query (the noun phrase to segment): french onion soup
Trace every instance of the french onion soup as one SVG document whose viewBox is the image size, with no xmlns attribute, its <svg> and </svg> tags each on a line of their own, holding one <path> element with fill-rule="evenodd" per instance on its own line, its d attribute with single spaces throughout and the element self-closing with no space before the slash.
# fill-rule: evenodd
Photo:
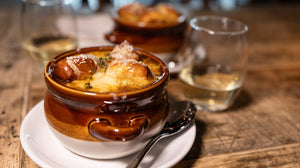
<svg viewBox="0 0 300 168">
<path fill-rule="evenodd" d="M 114 47 L 108 46 L 91 47 L 68 51 L 57 56 L 47 64 L 44 75 L 48 90 L 45 95 L 44 102 L 44 109 L 46 118 L 51 130 L 57 138 L 65 147 L 73 152 L 90 158 L 103 159 L 109 159 L 123 157 L 133 153 L 139 150 L 155 135 L 161 131 L 166 121 L 169 111 L 169 100 L 166 87 L 169 80 L 169 71 L 164 62 L 156 56 L 149 52 L 140 49 L 134 48 L 126 41 Z"/>
<path fill-rule="evenodd" d="M 84 91 L 87 91 L 103 93 L 107 93 L 114 92 L 112 93 L 125 92 L 140 89 L 151 85 L 157 81 L 162 75 L 162 67 L 149 57 L 145 57 L 141 55 L 126 41 L 117 46 L 111 51 L 94 51 L 87 53 L 69 56 L 62 59 L 57 62 L 52 70 L 55 77 L 60 83 L 68 87 Z"/>
<path fill-rule="evenodd" d="M 166 26 L 171 25 L 178 24 L 180 21 L 181 14 L 172 6 L 168 4 L 164 3 L 161 3 L 154 6 L 146 6 L 140 3 L 136 2 L 135 2 L 122 7 L 117 11 L 119 18 L 120 19 L 127 22 L 138 23 L 142 26 L 148 25 L 146 26 L 153 25 L 151 26 L 158 25 Z"/>
<path fill-rule="evenodd" d="M 115 11 L 112 12 L 112 16 L 114 23 L 114 28 L 109 32 L 105 33 L 105 38 L 109 41 L 115 44 L 119 44 L 125 40 L 126 40 L 134 46 L 139 48 L 159 54 L 159 56 L 168 54 L 172 54 L 177 51 L 181 44 L 184 37 L 184 33 L 186 26 L 186 19 L 184 15 L 180 13 L 178 9 L 170 4 L 165 3 L 161 3 L 151 6 L 147 6 L 137 2 L 131 3 L 121 7 Z M 166 60 L 166 56 L 161 57 Z"/>
</svg>

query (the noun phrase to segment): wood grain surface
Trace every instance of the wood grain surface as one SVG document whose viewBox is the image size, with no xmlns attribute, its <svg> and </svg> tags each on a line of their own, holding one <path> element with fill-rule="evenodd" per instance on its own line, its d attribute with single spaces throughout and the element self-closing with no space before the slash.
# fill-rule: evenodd
<svg viewBox="0 0 300 168">
<path fill-rule="evenodd" d="M 191 12 L 191 16 L 210 14 L 226 16 L 243 21 L 249 28 L 249 71 L 242 92 L 231 108 L 223 112 L 213 113 L 198 111 L 196 117 L 197 134 L 194 144 L 188 154 L 178 163 L 173 167 L 178 168 L 212 168 L 219 167 L 226 168 L 257 167 L 261 168 L 268 167 L 276 167 L 293 168 L 300 167 L 300 7 L 299 3 L 295 5 L 277 5 L 242 7 L 231 11 L 200 10 Z M 20 4 L 0 5 L 0 130 L 0 167 L 7 168 L 21 167 L 26 168 L 38 167 L 23 150 L 19 137 L 19 131 L 22 120 L 30 109 L 43 98 L 46 88 L 41 73 L 37 72 L 28 59 L 22 52 L 20 46 Z M 184 99 L 179 82 L 175 75 L 171 80 L 168 87 L 169 94 L 178 99 Z M 97 12 L 93 17 L 102 14 Z M 84 16 L 85 20 L 90 16 Z"/>
</svg>

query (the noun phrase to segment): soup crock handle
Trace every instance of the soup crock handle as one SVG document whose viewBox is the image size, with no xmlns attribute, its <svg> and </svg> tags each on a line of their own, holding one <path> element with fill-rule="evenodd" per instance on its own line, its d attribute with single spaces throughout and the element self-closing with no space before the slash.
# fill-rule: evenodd
<svg viewBox="0 0 300 168">
<path fill-rule="evenodd" d="M 112 126 L 108 120 L 106 119 L 96 118 L 90 122 L 88 126 L 89 134 L 94 137 L 101 140 L 108 140 L 125 141 L 133 139 L 138 136 L 142 134 L 147 126 L 147 119 L 144 117 L 136 117 L 132 119 L 127 127 L 120 127 Z"/>
</svg>

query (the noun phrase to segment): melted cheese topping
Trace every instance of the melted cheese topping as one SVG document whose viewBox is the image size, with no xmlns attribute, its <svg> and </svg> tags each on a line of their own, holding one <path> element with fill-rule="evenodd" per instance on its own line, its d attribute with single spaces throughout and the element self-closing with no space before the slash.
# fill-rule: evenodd
<svg viewBox="0 0 300 168">
<path fill-rule="evenodd" d="M 159 79 L 162 74 L 161 66 L 153 60 L 147 57 L 140 57 L 135 53 L 133 53 L 132 47 L 128 47 L 128 44 L 122 45 L 116 47 L 110 54 L 110 59 L 103 65 L 99 62 L 96 72 L 84 79 L 80 80 L 74 80 L 71 82 L 65 84 L 66 86 L 80 90 L 87 91 L 97 92 L 101 93 L 120 92 L 130 91 L 139 89 L 144 88 L 152 84 Z M 100 60 L 107 60 L 107 52 L 103 51 L 102 53 L 97 52 L 92 54 L 96 57 Z M 87 56 L 92 57 L 90 52 Z M 81 56 L 86 57 L 82 53 Z"/>
<path fill-rule="evenodd" d="M 88 78 L 83 80 L 75 80 L 71 82 L 66 84 L 69 88 L 70 87 L 80 90 L 97 92 L 101 93 L 118 92 L 130 91 L 139 89 L 144 88 L 150 85 L 156 81 L 156 80 L 160 77 L 156 75 L 161 75 L 159 66 L 154 66 L 150 65 L 149 69 L 151 69 L 156 72 L 155 78 L 151 79 L 146 78 L 139 76 L 135 76 L 133 70 L 133 73 L 127 73 L 131 70 L 124 64 L 119 64 L 118 70 L 119 71 L 115 70 L 111 72 L 103 71 L 98 71 Z"/>
<path fill-rule="evenodd" d="M 162 25 L 176 24 L 179 22 L 178 20 L 180 16 L 180 13 L 172 6 L 168 4 L 161 3 L 154 6 L 146 6 L 137 2 L 135 2 L 122 7 L 117 11 L 120 19 L 124 20 L 125 22 L 142 23 L 149 25 L 153 25 L 157 24 Z"/>
</svg>

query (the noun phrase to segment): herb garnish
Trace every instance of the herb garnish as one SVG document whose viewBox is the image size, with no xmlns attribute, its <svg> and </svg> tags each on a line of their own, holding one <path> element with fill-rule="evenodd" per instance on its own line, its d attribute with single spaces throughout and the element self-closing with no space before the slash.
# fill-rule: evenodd
<svg viewBox="0 0 300 168">
<path fill-rule="evenodd" d="M 102 68 L 104 68 L 104 73 L 108 67 L 108 62 L 112 61 L 111 60 L 110 54 L 108 51 L 104 56 L 99 58 L 99 66 Z"/>
<path fill-rule="evenodd" d="M 90 83 L 90 82 L 93 78 L 94 77 L 89 77 L 88 82 L 85 83 L 86 87 L 86 89 L 90 89 L 93 88 Z"/>
</svg>

